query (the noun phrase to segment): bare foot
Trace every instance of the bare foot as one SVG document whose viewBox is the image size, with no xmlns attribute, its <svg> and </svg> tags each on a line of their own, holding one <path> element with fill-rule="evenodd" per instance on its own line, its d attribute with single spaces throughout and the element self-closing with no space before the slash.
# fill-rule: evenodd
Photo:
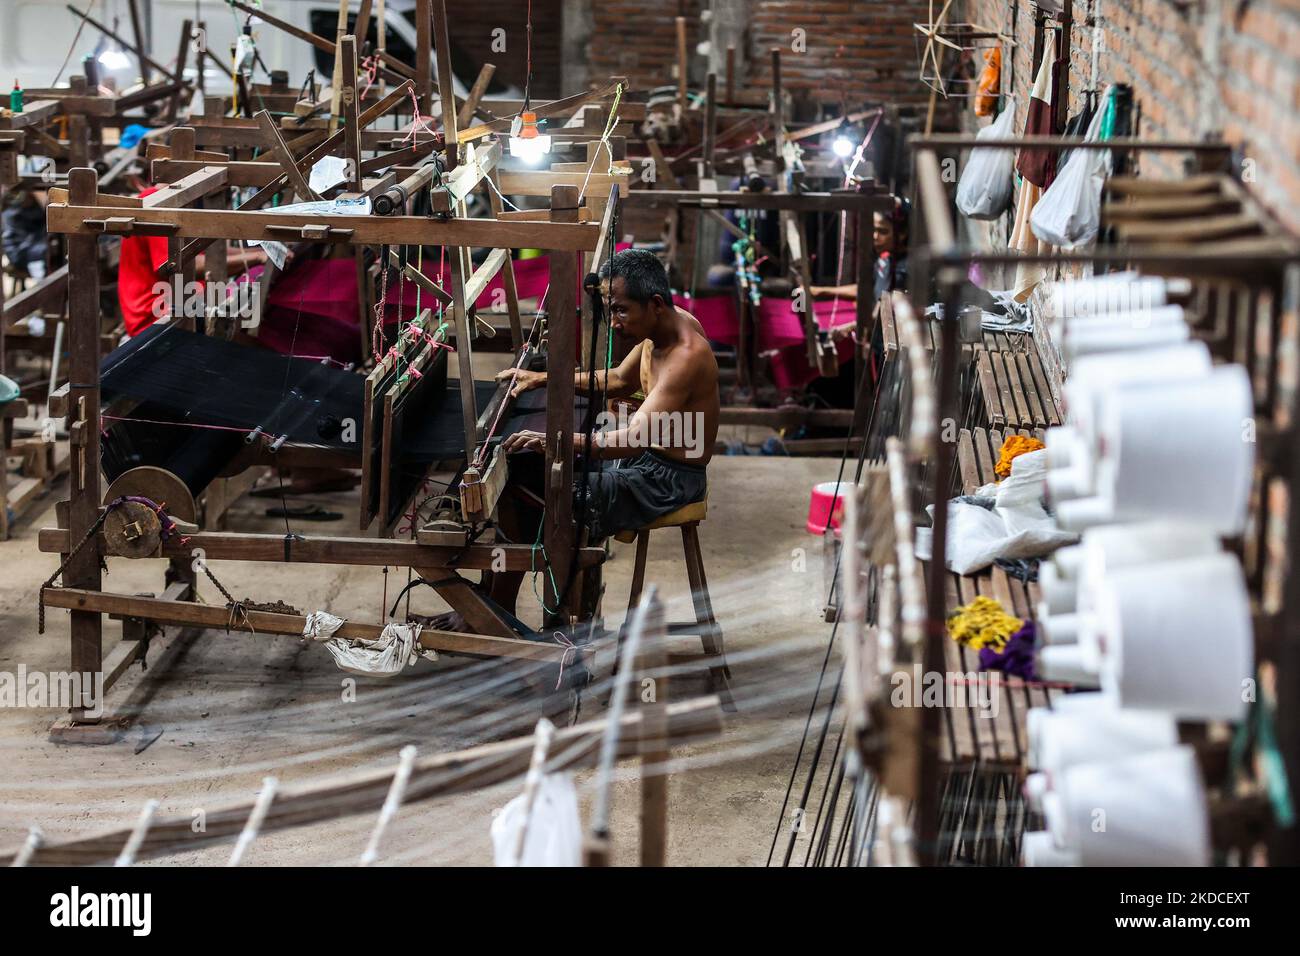
<svg viewBox="0 0 1300 956">
<path fill-rule="evenodd" d="M 429 616 L 414 614 L 408 615 L 411 621 L 424 627 L 438 630 L 466 633 L 470 631 L 464 619 L 459 613 L 453 611 Z"/>
</svg>

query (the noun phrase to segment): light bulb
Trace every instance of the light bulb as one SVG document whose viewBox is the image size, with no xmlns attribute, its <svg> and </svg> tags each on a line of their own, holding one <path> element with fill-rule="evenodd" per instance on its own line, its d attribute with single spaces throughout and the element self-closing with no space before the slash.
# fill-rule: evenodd
<svg viewBox="0 0 1300 956">
<path fill-rule="evenodd" d="M 841 135 L 835 138 L 832 144 L 832 149 L 836 156 L 846 159 L 853 154 L 855 147 L 853 142 L 847 136 Z"/>
<path fill-rule="evenodd" d="M 540 136 L 524 137 L 514 136 L 510 137 L 510 144 L 511 154 L 529 165 L 534 165 L 540 162 L 544 154 L 549 153 L 551 146 L 551 136 Z"/>
<path fill-rule="evenodd" d="M 122 50 L 109 48 L 103 51 L 97 58 L 100 65 L 109 70 L 115 70 L 127 68 L 131 65 L 131 60 Z"/>
</svg>

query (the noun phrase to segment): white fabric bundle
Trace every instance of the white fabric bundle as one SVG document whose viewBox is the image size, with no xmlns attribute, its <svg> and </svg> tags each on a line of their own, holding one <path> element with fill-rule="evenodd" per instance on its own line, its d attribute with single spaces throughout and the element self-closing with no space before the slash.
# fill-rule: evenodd
<svg viewBox="0 0 1300 956">
<path fill-rule="evenodd" d="M 529 866 L 572 867 L 581 866 L 582 831 L 576 792 L 570 774 L 552 773 L 542 776 L 534 800 L 530 818 L 527 813 L 525 792 L 510 800 L 495 816 L 490 827 L 496 866 Z M 516 859 L 520 829 L 527 825 L 522 858 Z"/>
<path fill-rule="evenodd" d="M 418 640 L 421 625 L 388 623 L 378 638 L 371 640 L 361 639 L 349 640 L 332 636 L 345 623 L 343 619 L 322 611 L 316 611 L 307 616 L 303 634 L 304 638 L 322 642 L 340 670 L 361 676 L 391 677 L 421 658 L 431 661 L 439 659 L 436 651 L 420 647 Z"/>
</svg>

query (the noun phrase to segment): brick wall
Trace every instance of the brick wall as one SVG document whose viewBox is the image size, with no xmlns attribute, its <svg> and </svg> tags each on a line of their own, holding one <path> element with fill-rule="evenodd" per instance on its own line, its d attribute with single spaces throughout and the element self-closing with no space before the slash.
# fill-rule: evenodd
<svg viewBox="0 0 1300 956">
<path fill-rule="evenodd" d="M 913 23 L 926 20 L 927 0 L 750 0 L 750 25 L 745 38 L 745 55 L 751 67 L 737 83 L 760 88 L 771 87 L 770 47 L 782 47 L 782 83 L 801 98 L 831 104 L 885 101 L 917 105 L 927 102 L 929 91 L 918 82 L 918 51 Z M 691 71 L 697 82 L 705 69 L 704 58 L 695 54 L 696 44 L 707 37 L 707 26 L 700 21 L 701 0 L 654 4 L 641 0 L 608 0 L 593 7 L 594 31 L 590 52 L 592 79 L 613 74 L 627 74 L 637 88 L 672 84 L 676 59 L 675 16 L 687 17 Z"/>
<path fill-rule="evenodd" d="M 1240 146 L 1247 162 L 1241 170 L 1254 194 L 1291 228 L 1300 229 L 1300 0 L 1252 0 L 1248 3 L 1208 0 L 1188 3 L 1158 0 L 1075 0 L 1070 83 L 1072 112 L 1092 78 L 1093 11 L 1099 11 L 1102 31 L 1097 74 L 1097 83 L 1121 82 L 1133 85 L 1139 135 L 1155 139 L 1197 139 L 1217 134 Z M 1028 3 L 1012 3 L 1007 0 L 966 0 L 966 17 L 1014 36 L 1018 43 L 1011 65 L 1011 88 L 1018 96 L 1018 122 L 1023 123 L 1025 101 L 1031 82 L 1033 23 Z M 1149 154 L 1141 158 L 1142 168 L 1154 175 L 1176 175 L 1183 159 L 1175 154 Z M 969 127 L 982 122 L 963 109 L 963 124 Z"/>
</svg>

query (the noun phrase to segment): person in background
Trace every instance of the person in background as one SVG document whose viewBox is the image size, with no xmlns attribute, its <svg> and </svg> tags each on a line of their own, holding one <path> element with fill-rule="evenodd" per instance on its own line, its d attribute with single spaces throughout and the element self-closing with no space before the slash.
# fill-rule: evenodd
<svg viewBox="0 0 1300 956">
<path fill-rule="evenodd" d="M 873 242 L 876 256 L 874 271 L 873 301 L 878 300 L 885 292 L 904 289 L 907 282 L 908 223 L 911 205 L 906 200 L 895 197 L 891 210 L 887 213 L 876 211 L 873 221 Z M 856 299 L 858 294 L 857 284 L 853 283 L 840 286 L 812 286 L 810 290 L 815 297 L 836 297 Z"/>
<path fill-rule="evenodd" d="M 12 269 L 16 274 L 38 279 L 45 277 L 47 242 L 46 217 L 45 210 L 35 191 L 28 189 L 16 190 L 3 210 L 0 246 Z"/>
<path fill-rule="evenodd" d="M 117 292 L 121 315 L 127 336 L 135 337 L 168 312 L 166 308 L 157 305 L 161 297 L 158 271 L 168 259 L 168 239 L 161 236 L 126 236 L 121 242 Z M 232 278 L 257 264 L 265 263 L 268 258 L 260 247 L 229 252 L 227 259 L 228 275 Z M 149 196 L 160 187 L 148 184 L 142 177 L 136 177 L 135 188 L 140 199 Z M 206 258 L 201 254 L 195 260 L 196 274 L 202 276 Z"/>
</svg>

